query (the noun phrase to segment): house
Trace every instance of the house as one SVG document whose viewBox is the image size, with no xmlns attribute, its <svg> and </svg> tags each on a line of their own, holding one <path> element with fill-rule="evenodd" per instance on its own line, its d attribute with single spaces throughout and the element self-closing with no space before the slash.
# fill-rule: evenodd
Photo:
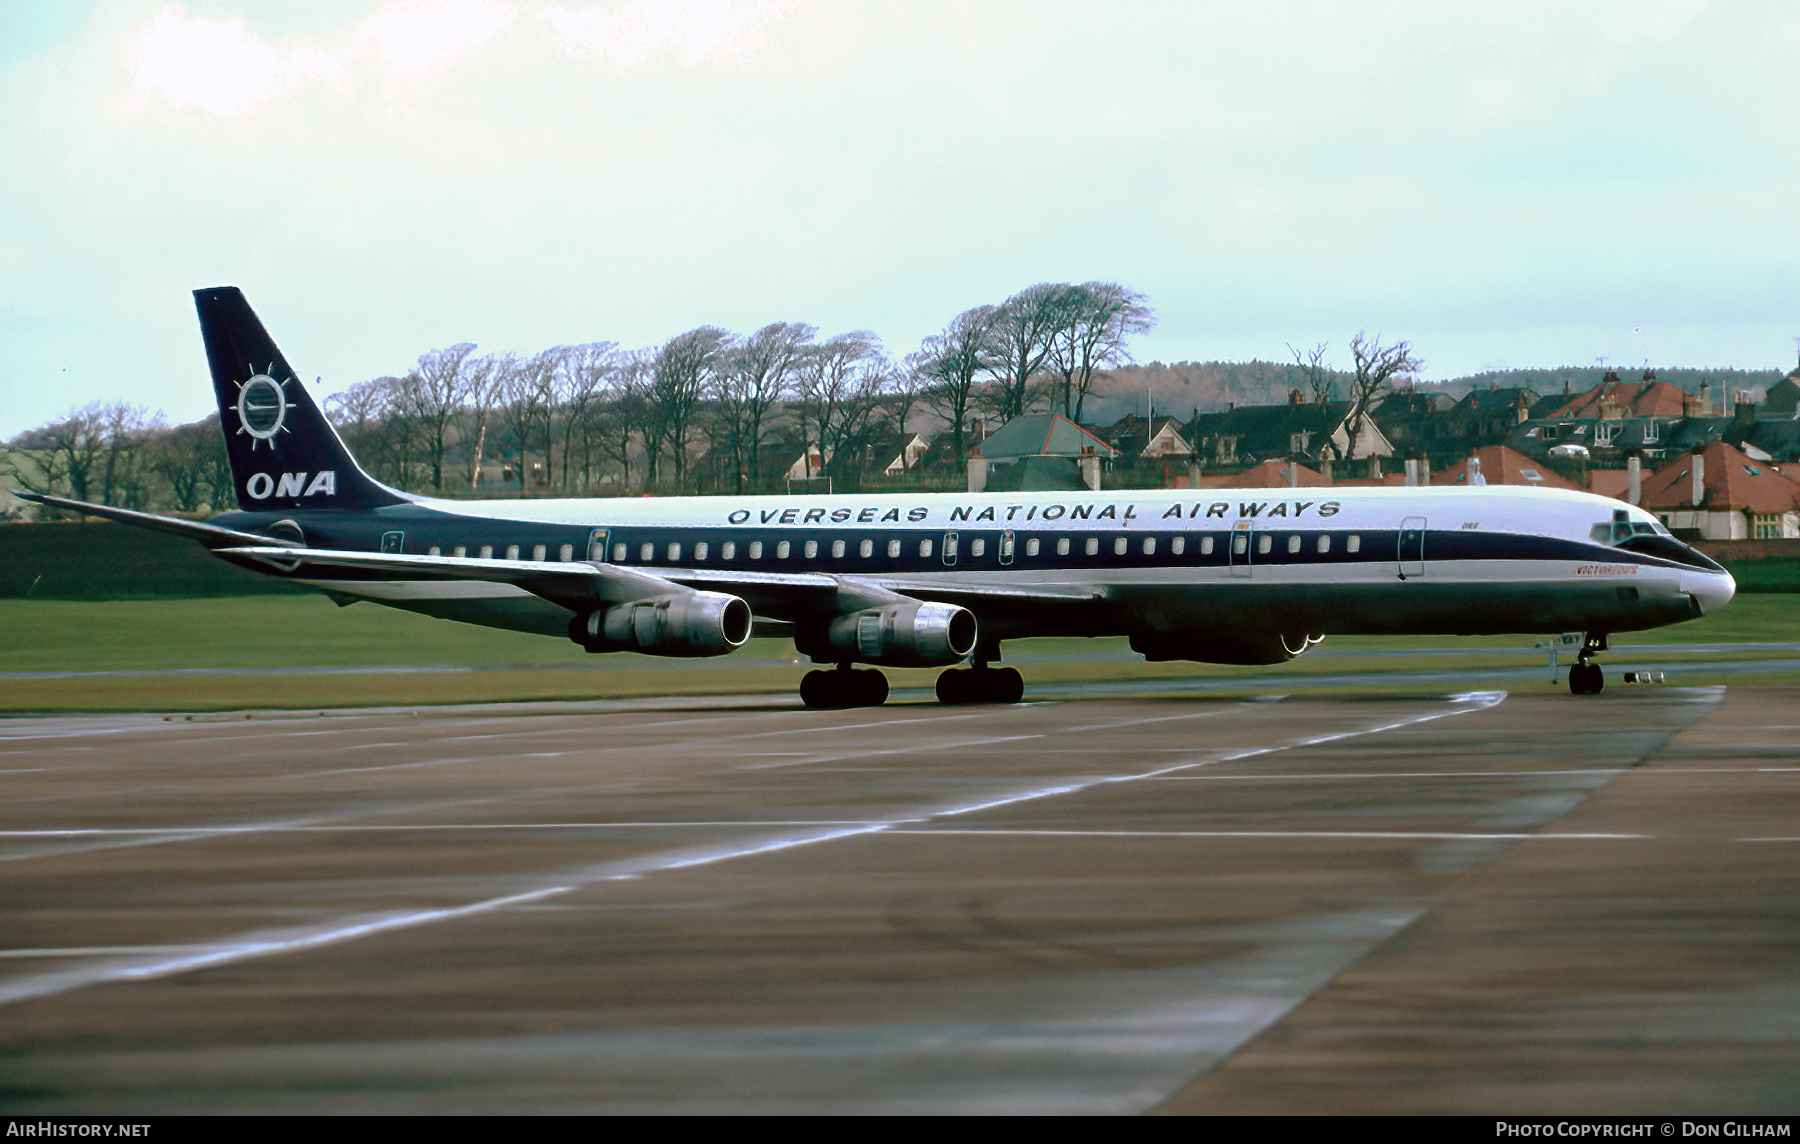
<svg viewBox="0 0 1800 1144">
<path fill-rule="evenodd" d="M 1165 416 L 1147 419 L 1133 415 L 1128 415 L 1104 430 L 1097 430 L 1096 435 L 1102 438 L 1122 457 L 1133 457 L 1152 460 L 1178 458 L 1184 461 L 1193 454 L 1193 449 L 1181 433 L 1181 423 L 1177 418 Z"/>
<path fill-rule="evenodd" d="M 1350 458 L 1375 460 L 1393 456 L 1394 446 L 1366 410 L 1359 417 L 1353 447 L 1350 439 L 1351 403 L 1308 401 L 1295 389 L 1285 405 L 1237 406 L 1225 412 L 1199 414 L 1188 425 L 1184 435 L 1206 465 L 1230 468 L 1251 467 L 1265 460 L 1295 458 L 1316 463 Z"/>
<path fill-rule="evenodd" d="M 1107 441 L 1061 414 L 1031 414 L 1013 418 L 980 443 L 982 455 L 995 464 L 1010 463 L 1027 456 L 1047 456 L 1075 458 L 1090 450 L 1107 460 L 1116 459 L 1120 454 Z"/>
<path fill-rule="evenodd" d="M 905 475 L 916 471 L 931 448 L 929 439 L 915 432 L 908 432 L 877 443 L 873 448 L 873 455 L 878 466 L 883 457 L 889 458 L 885 464 L 880 466 L 882 474 L 892 477 Z"/>
<path fill-rule="evenodd" d="M 1320 472 L 1293 461 L 1269 460 L 1238 473 L 1202 478 L 1201 488 L 1266 488 L 1289 487 L 1322 487 L 1330 484 Z"/>
<path fill-rule="evenodd" d="M 1767 462 L 1759 462 L 1722 440 L 1668 464 L 1643 481 L 1642 504 L 1679 536 L 1712 540 L 1800 538 L 1800 484 Z"/>
<path fill-rule="evenodd" d="M 1489 445 L 1474 449 L 1468 456 L 1432 475 L 1430 483 L 1435 486 L 1512 485 L 1530 487 L 1580 490 L 1579 484 L 1550 470 L 1541 463 L 1503 445 Z"/>
</svg>

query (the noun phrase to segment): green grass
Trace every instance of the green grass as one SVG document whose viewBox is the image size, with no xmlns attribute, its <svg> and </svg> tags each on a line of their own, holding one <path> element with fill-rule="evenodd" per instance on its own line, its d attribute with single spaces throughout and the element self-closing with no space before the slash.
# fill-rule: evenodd
<svg viewBox="0 0 1800 1144">
<path fill-rule="evenodd" d="M 674 660 L 632 655 L 589 656 L 571 642 L 439 621 L 369 604 L 340 609 L 319 595 L 125 601 L 0 600 L 0 673 L 311 667 L 454 667 L 480 670 L 412 674 L 135 676 L 0 681 L 0 711 L 121 710 L 212 710 L 605 698 L 658 694 L 790 693 L 805 670 L 786 641 L 760 640 L 732 656 L 709 660 Z M 1334 637 L 1323 646 L 1337 652 L 1422 649 L 1418 656 L 1307 656 L 1283 666 L 1246 668 L 1138 661 L 1120 640 L 1043 639 L 1008 643 L 1007 654 L 1021 656 L 1029 684 L 1166 679 L 1221 681 L 1247 677 L 1458 671 L 1531 666 L 1544 662 L 1528 637 Z M 1719 613 L 1677 626 L 1616 637 L 1617 657 L 1629 658 L 1634 644 L 1800 642 L 1800 595 L 1743 596 Z M 889 670 L 894 687 L 929 687 L 935 670 Z M 1710 678 L 1699 661 L 1683 671 L 1683 682 L 1742 682 L 1742 676 Z M 1491 655 L 1432 655 L 1435 649 L 1489 648 Z"/>
</svg>

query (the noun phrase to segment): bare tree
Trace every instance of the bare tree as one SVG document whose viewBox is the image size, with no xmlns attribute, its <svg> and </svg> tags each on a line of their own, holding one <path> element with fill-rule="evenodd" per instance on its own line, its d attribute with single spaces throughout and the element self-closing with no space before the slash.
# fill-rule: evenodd
<svg viewBox="0 0 1800 1144">
<path fill-rule="evenodd" d="M 1323 341 L 1304 351 L 1295 347 L 1290 343 L 1288 347 L 1314 401 L 1320 405 L 1337 400 L 1337 388 L 1333 373 L 1324 363 L 1329 343 Z"/>
<path fill-rule="evenodd" d="M 455 408 L 466 417 L 466 428 L 473 439 L 468 458 L 468 485 L 472 490 L 478 485 L 490 428 L 514 376 L 520 368 L 516 355 L 505 353 L 466 358 L 459 371 L 455 388 Z"/>
<path fill-rule="evenodd" d="M 605 399 L 607 383 L 618 368 L 616 357 L 617 344 L 612 342 L 597 342 L 561 347 L 554 381 L 556 402 L 562 412 L 562 458 L 560 472 L 564 488 L 572 486 L 577 442 L 581 444 L 581 483 L 585 486 L 591 479 L 592 451 L 590 447 L 590 424 Z"/>
<path fill-rule="evenodd" d="M 651 363 L 648 398 L 649 425 L 650 481 L 656 480 L 661 450 L 667 449 L 672 456 L 675 482 L 680 486 L 686 478 L 691 433 L 702 396 L 711 388 L 712 378 L 731 342 L 731 334 L 717 327 L 704 326 L 672 338 L 659 349 Z"/>
<path fill-rule="evenodd" d="M 202 421 L 175 427 L 154 435 L 145 443 L 149 467 L 167 484 L 172 505 L 178 511 L 195 512 L 206 502 L 209 491 L 204 453 L 210 450 L 224 451 L 217 424 Z"/>
<path fill-rule="evenodd" d="M 1068 309 L 1068 284 L 1041 283 L 1014 294 L 996 309 L 993 322 L 992 353 L 987 369 L 993 381 L 986 401 L 1002 420 L 1020 416 L 1038 398 L 1037 383 Z"/>
<path fill-rule="evenodd" d="M 417 419 L 422 430 L 424 449 L 434 491 L 442 491 L 446 448 L 450 428 L 456 418 L 465 393 L 464 364 L 476 347 L 471 343 L 461 343 L 446 349 L 431 351 L 420 357 L 416 369 L 401 382 L 406 412 Z"/>
<path fill-rule="evenodd" d="M 1409 343 L 1405 340 L 1384 346 L 1379 335 L 1371 339 L 1360 330 L 1350 345 L 1354 363 L 1350 412 L 1346 421 L 1347 457 L 1354 457 L 1362 420 L 1380 395 L 1390 388 L 1396 378 L 1416 374 L 1424 364 L 1412 356 Z"/>
<path fill-rule="evenodd" d="M 1065 288 L 1054 304 L 1059 323 L 1052 335 L 1046 364 L 1059 380 L 1059 403 L 1067 415 L 1080 422 L 1084 402 L 1100 370 L 1130 361 L 1127 338 L 1153 329 L 1155 319 L 1145 297 L 1116 283 L 1092 282 Z"/>
<path fill-rule="evenodd" d="M 866 434 L 892 369 L 877 337 L 867 330 L 841 334 L 807 350 L 800 364 L 798 394 L 799 416 L 808 442 L 818 445 L 829 472 L 844 473 L 852 462 L 857 446 Z"/>
<path fill-rule="evenodd" d="M 816 335 L 816 328 L 802 323 L 772 323 L 759 330 L 731 349 L 717 373 L 714 390 L 721 441 L 730 456 L 734 492 L 743 492 L 747 472 L 752 483 L 761 481 L 761 453 L 773 424 L 775 412 L 792 393 L 797 372 Z"/>
<path fill-rule="evenodd" d="M 993 336 L 997 307 L 980 306 L 961 313 L 939 334 L 926 338 L 918 352 L 908 358 L 909 368 L 924 379 L 922 398 L 925 404 L 947 418 L 951 428 L 955 458 L 959 463 L 965 457 L 968 420 L 973 408 L 978 377 L 990 368 L 996 353 Z"/>
</svg>

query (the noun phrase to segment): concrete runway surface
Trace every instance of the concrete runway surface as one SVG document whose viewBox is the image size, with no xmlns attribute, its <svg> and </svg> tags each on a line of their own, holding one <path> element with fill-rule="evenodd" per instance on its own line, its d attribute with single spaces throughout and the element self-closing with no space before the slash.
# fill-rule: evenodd
<svg viewBox="0 0 1800 1144">
<path fill-rule="evenodd" d="M 1223 700 L 1121 689 L 1095 699 L 967 710 L 916 702 L 827 714 L 762 697 L 237 717 L 104 716 L 0 721 L 0 1110 L 15 1113 L 348 1112 L 1796 1112 L 1800 1095 L 1800 690 L 1617 688 L 1593 699 L 1552 692 Z"/>
</svg>

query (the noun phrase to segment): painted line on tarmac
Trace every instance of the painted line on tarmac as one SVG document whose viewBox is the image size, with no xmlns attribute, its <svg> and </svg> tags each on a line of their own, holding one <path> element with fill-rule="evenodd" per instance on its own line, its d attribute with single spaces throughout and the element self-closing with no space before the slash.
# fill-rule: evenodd
<svg viewBox="0 0 1800 1144">
<path fill-rule="evenodd" d="M 1075 837 L 1242 839 L 1314 839 L 1437 840 L 1441 841 L 1486 840 L 1522 841 L 1540 839 L 1607 840 L 1644 840 L 1659 837 L 1653 835 L 1613 833 L 1551 833 L 1517 832 L 1484 833 L 1460 832 L 1352 831 L 1256 831 L 1234 830 L 1194 831 L 1038 829 L 1024 828 L 902 828 L 893 831 L 895 835 L 1018 836 Z"/>
<path fill-rule="evenodd" d="M 154 980 L 253 959 L 310 950 L 426 925 L 495 913 L 511 907 L 538 903 L 609 881 L 638 879 L 663 872 L 688 870 L 738 859 L 789 851 L 821 843 L 886 832 L 1009 805 L 1149 778 L 1184 770 L 1381 733 L 1490 709 L 1504 700 L 1505 692 L 1485 692 L 1449 697 L 1450 708 L 1335 733 L 1307 737 L 1262 747 L 1238 749 L 1131 775 L 1099 776 L 1029 788 L 1010 795 L 948 806 L 935 811 L 706 848 L 678 850 L 595 865 L 558 878 L 551 884 L 454 907 L 352 915 L 314 926 L 255 931 L 210 943 L 195 943 L 200 951 L 175 957 L 126 958 L 56 972 L 27 975 L 0 983 L 0 1004 L 45 997 L 100 984 Z"/>
</svg>

